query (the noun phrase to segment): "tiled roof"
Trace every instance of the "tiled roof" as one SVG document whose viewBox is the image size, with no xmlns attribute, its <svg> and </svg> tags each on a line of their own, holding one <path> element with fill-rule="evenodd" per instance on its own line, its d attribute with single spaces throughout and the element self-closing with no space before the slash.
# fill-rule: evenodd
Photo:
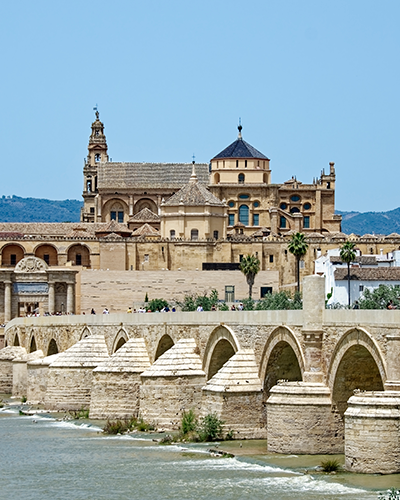
<svg viewBox="0 0 400 500">
<path fill-rule="evenodd" d="M 388 268 L 382 267 L 377 267 L 375 268 L 350 268 L 350 280 L 375 281 L 400 281 L 400 267 L 392 267 Z M 347 268 L 340 268 L 335 270 L 335 280 L 340 281 L 347 280 L 348 278 Z"/>
<path fill-rule="evenodd" d="M 353 261 L 362 265 L 376 265 L 377 263 L 376 256 L 372 255 L 364 255 L 360 256 L 356 256 L 355 260 Z M 340 256 L 331 256 L 329 260 L 333 263 L 338 263 L 342 264 L 343 262 Z"/>
<path fill-rule="evenodd" d="M 160 222 L 160 217 L 156 214 L 146 207 L 139 212 L 135 215 L 130 218 L 128 222 Z"/>
<path fill-rule="evenodd" d="M 259 159 L 270 160 L 267 157 L 252 146 L 241 138 L 239 138 L 231 144 L 220 153 L 214 157 L 214 159 L 225 158 L 254 158 Z"/>
<path fill-rule="evenodd" d="M 111 222 L 105 223 L 99 229 L 95 231 L 96 235 L 102 233 L 115 233 L 120 234 L 129 235 L 133 232 L 132 231 L 128 229 L 126 225 L 118 223 L 115 219 L 110 221 Z"/>
<path fill-rule="evenodd" d="M 134 231 L 132 235 L 133 237 L 142 236 L 158 236 L 160 235 L 159 231 L 150 225 L 146 223 Z"/>
<path fill-rule="evenodd" d="M 98 188 L 101 189 L 153 188 L 176 189 L 180 188 L 189 181 L 192 169 L 192 164 L 188 163 L 125 163 L 108 162 L 99 164 L 98 169 Z M 209 182 L 209 168 L 208 164 L 197 164 L 196 169 L 199 181 L 207 185 Z"/>
<path fill-rule="evenodd" d="M 193 171 L 190 181 L 164 203 L 165 206 L 177 206 L 182 203 L 187 206 L 201 206 L 207 204 L 215 206 L 226 206 L 223 202 L 217 198 L 202 184 L 198 182 L 197 175 L 197 165 L 196 168 L 196 175 Z"/>
</svg>

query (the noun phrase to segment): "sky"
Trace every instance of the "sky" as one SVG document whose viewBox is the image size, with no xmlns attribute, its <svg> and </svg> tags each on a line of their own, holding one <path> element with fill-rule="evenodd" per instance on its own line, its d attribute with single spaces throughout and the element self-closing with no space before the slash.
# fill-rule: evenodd
<svg viewBox="0 0 400 500">
<path fill-rule="evenodd" d="M 336 168 L 336 209 L 347 211 L 385 211 L 399 207 L 399 158 L 400 2 L 396 0 L 336 0 L 332 2 L 321 0 L 154 0 L 74 1 L 65 2 L 20 0 L 16 2 L 3 2 L 0 8 L 0 43 L 2 48 L 0 90 L 1 195 L 56 199 L 81 199 L 83 184 L 82 170 L 96 104 L 104 123 L 110 157 L 115 161 L 148 162 L 190 162 L 194 154 L 197 162 L 207 162 L 236 139 L 239 116 L 243 126 L 243 138 L 271 159 L 272 183 L 281 183 L 293 176 L 308 184 L 334 161 Z"/>
</svg>

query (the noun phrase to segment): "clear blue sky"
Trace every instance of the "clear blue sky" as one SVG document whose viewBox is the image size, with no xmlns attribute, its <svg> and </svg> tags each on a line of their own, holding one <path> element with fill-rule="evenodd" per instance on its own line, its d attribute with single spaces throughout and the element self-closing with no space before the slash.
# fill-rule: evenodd
<svg viewBox="0 0 400 500">
<path fill-rule="evenodd" d="M 81 199 L 83 159 L 86 155 L 94 104 L 98 104 L 101 119 L 105 123 L 109 152 L 114 161 L 188 162 L 195 153 L 197 162 L 207 162 L 236 138 L 238 118 L 242 119 L 244 139 L 271 158 L 272 182 L 282 183 L 293 175 L 307 184 L 334 160 L 337 170 L 336 208 L 340 210 L 375 211 L 389 210 L 399 206 L 400 4 L 399 0 L 334 0 L 246 0 L 221 0 L 71 1 L 65 2 L 21 0 L 17 2 L 3 2 L 0 13 L 1 72 L 0 87 L 0 128 L 2 180 L 0 194 L 59 199 Z"/>
</svg>

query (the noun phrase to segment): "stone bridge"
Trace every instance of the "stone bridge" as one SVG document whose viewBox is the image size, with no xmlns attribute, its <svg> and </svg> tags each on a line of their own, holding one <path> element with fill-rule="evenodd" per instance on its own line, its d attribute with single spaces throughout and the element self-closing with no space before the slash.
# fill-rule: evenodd
<svg viewBox="0 0 400 500">
<path fill-rule="evenodd" d="M 364 472 L 400 472 L 399 428 L 400 388 L 400 311 L 326 310 L 324 299 L 324 279 L 318 276 L 309 276 L 303 282 L 303 311 L 255 311 L 88 315 L 13 319 L 5 329 L 6 346 L 22 346 L 29 353 L 40 350 L 47 356 L 64 351 L 71 352 L 78 346 L 101 338 L 107 368 L 102 368 L 100 363 L 92 363 L 91 413 L 101 417 L 111 415 L 94 409 L 94 395 L 104 394 L 104 386 L 121 387 L 120 378 L 111 381 L 116 372 L 130 372 L 129 366 L 121 364 L 122 352 L 131 354 L 140 347 L 146 359 L 135 382 L 138 413 L 162 422 L 165 428 L 173 427 L 183 409 L 193 406 L 201 412 L 216 411 L 229 428 L 237 431 L 237 437 L 268 437 L 268 450 L 284 453 L 342 453 L 346 442 L 346 464 L 349 469 Z M 56 362 L 50 365 L 49 376 L 62 368 L 76 366 L 75 361 L 69 365 Z M 119 405 L 129 396 L 132 385 L 122 391 Z M 118 368 L 111 368 L 112 360 L 118 358 Z M 74 379 L 68 394 L 78 382 Z M 59 378 L 52 382 L 59 387 Z M 168 407 L 175 398 L 175 407 Z"/>
</svg>

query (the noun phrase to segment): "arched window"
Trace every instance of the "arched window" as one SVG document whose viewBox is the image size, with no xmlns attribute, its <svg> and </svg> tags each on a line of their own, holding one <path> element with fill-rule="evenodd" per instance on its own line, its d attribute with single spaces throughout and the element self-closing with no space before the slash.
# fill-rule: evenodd
<svg viewBox="0 0 400 500">
<path fill-rule="evenodd" d="M 290 209 L 290 213 L 298 213 L 300 212 L 299 208 L 295 207 L 293 207 Z"/>
<path fill-rule="evenodd" d="M 215 173 L 214 176 L 214 183 L 217 184 L 220 182 L 220 175 L 219 173 Z"/>
<path fill-rule="evenodd" d="M 286 224 L 287 222 L 285 217 L 281 216 L 280 219 L 280 228 L 286 228 Z"/>
<path fill-rule="evenodd" d="M 191 240 L 198 240 L 199 238 L 198 230 L 196 229 L 192 229 L 191 232 Z"/>
<path fill-rule="evenodd" d="M 95 160 L 96 164 L 98 162 L 100 162 L 101 158 L 101 156 L 98 152 L 96 155 L 95 153 Z"/>
<path fill-rule="evenodd" d="M 245 175 L 241 173 L 241 174 L 238 175 L 238 183 L 240 184 L 244 184 L 245 180 Z"/>
<path fill-rule="evenodd" d="M 248 224 L 249 226 L 249 207 L 246 205 L 241 205 L 239 208 L 239 222 L 240 222 L 247 226 Z"/>
<path fill-rule="evenodd" d="M 173 230 L 170 230 L 170 239 L 173 240 L 175 239 L 176 235 L 175 230 L 171 229 Z"/>
</svg>

